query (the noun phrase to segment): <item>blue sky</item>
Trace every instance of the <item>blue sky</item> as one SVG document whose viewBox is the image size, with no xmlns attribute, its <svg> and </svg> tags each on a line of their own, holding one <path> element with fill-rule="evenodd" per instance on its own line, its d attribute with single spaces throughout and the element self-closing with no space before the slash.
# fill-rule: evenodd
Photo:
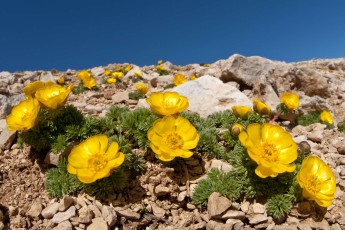
<svg viewBox="0 0 345 230">
<path fill-rule="evenodd" d="M 58 0 L 54 1 L 42 0 L 2 0 L 0 6 L 0 71 L 49 70 L 53 68 L 63 71 L 70 68 L 78 70 L 115 63 L 132 63 L 140 66 L 156 64 L 158 59 L 168 60 L 177 65 L 183 65 L 193 63 L 211 63 L 220 59 L 225 59 L 235 53 L 247 56 L 257 55 L 271 59 L 289 62 L 321 58 L 345 57 L 345 1 L 293 0 L 189 0 L 161 1 L 153 0 L 142 1 L 118 0 Z"/>
</svg>

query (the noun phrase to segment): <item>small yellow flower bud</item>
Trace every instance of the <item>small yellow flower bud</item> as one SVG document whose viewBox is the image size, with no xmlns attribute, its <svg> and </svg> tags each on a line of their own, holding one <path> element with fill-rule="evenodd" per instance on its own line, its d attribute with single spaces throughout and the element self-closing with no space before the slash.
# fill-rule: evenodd
<svg viewBox="0 0 345 230">
<path fill-rule="evenodd" d="M 236 137 L 244 130 L 244 127 L 240 124 L 236 123 L 232 125 L 230 129 L 231 135 L 232 135 Z"/>
<path fill-rule="evenodd" d="M 298 145 L 298 149 L 300 153 L 310 153 L 311 147 L 307 141 L 301 141 Z"/>
</svg>

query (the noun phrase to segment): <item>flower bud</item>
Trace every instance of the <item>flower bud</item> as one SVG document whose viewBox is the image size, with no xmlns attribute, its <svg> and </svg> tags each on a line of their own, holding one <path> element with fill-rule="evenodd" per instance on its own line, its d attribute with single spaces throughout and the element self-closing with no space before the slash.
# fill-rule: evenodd
<svg viewBox="0 0 345 230">
<path fill-rule="evenodd" d="M 236 123 L 232 125 L 230 129 L 231 135 L 237 137 L 244 129 L 242 125 L 240 124 Z"/>
<path fill-rule="evenodd" d="M 306 141 L 301 141 L 298 145 L 298 149 L 300 153 L 310 153 L 311 148 L 308 142 Z"/>
</svg>

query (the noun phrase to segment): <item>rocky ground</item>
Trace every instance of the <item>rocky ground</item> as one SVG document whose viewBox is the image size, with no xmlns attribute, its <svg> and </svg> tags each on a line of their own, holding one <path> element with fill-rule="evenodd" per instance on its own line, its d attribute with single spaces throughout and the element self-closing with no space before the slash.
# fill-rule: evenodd
<svg viewBox="0 0 345 230">
<path fill-rule="evenodd" d="M 0 229 L 135 229 L 304 229 L 345 229 L 345 134 L 317 123 L 305 127 L 297 126 L 289 130 L 297 143 L 304 140 L 308 141 L 312 148 L 312 154 L 320 157 L 331 167 L 337 179 L 337 189 L 333 203 L 328 209 L 316 208 L 308 202 L 303 202 L 296 205 L 283 223 L 277 223 L 268 215 L 265 200 L 242 200 L 237 203 L 215 193 L 210 196 L 207 209 L 199 209 L 192 204 L 190 198 L 196 185 L 212 167 L 226 171 L 232 166 L 219 160 L 205 158 L 197 153 L 191 158 L 186 160 L 188 174 L 180 166 L 170 167 L 164 166 L 153 158 L 147 159 L 147 169 L 144 174 L 132 180 L 124 191 L 102 202 L 85 194 L 66 196 L 62 200 L 49 199 L 44 189 L 46 173 L 55 159 L 43 159 L 32 151 L 29 146 L 19 147 L 16 143 L 16 133 L 7 131 L 5 119 L 11 108 L 24 98 L 22 91 L 23 87 L 30 82 L 37 80 L 45 81 L 50 80 L 55 81 L 63 75 L 67 84 L 79 85 L 75 70 L 59 71 L 50 71 L 0 72 Z M 129 79 L 137 71 L 141 71 L 148 82 L 151 92 L 162 91 L 165 85 L 171 83 L 175 72 L 187 75 L 194 74 L 200 78 L 171 89 L 188 97 L 190 104 L 189 111 L 198 113 L 204 117 L 214 112 L 229 109 L 234 105 L 245 105 L 252 106 L 252 99 L 256 97 L 264 101 L 273 108 L 279 103 L 279 94 L 285 91 L 292 91 L 298 94 L 301 102 L 300 112 L 305 113 L 322 109 L 328 109 L 332 112 L 337 123 L 345 119 L 345 59 L 314 60 L 295 63 L 288 63 L 273 61 L 259 57 L 246 57 L 234 55 L 227 59 L 218 61 L 207 66 L 193 64 L 181 67 L 168 62 L 162 63 L 170 73 L 165 76 L 159 76 L 154 66 L 134 67 L 122 78 L 123 84 L 116 86 L 103 83 L 102 76 L 105 68 L 113 70 L 121 63 L 90 69 L 97 82 L 100 91 L 87 91 L 77 95 L 70 95 L 67 103 L 72 104 L 85 114 L 104 116 L 110 105 L 119 104 L 133 108 L 146 106 L 144 100 L 137 101 L 128 98 L 128 92 L 135 92 L 135 84 Z M 282 126 L 287 127 L 288 122 L 279 122 Z"/>
</svg>

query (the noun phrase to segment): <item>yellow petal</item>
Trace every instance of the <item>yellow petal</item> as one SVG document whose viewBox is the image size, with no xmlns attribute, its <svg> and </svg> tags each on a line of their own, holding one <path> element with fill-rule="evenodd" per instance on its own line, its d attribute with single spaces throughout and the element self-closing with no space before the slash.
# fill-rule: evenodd
<svg viewBox="0 0 345 230">
<path fill-rule="evenodd" d="M 107 165 L 105 166 L 110 169 L 111 169 L 119 167 L 124 161 L 125 160 L 125 156 L 122 152 L 118 152 L 118 156 L 114 159 L 109 161 Z"/>
<path fill-rule="evenodd" d="M 105 154 L 106 158 L 109 160 L 111 160 L 117 157 L 118 157 L 119 153 L 118 155 L 118 150 L 119 146 L 117 142 L 112 142 L 108 148 Z"/>
<path fill-rule="evenodd" d="M 249 124 L 247 127 L 247 132 L 249 135 L 249 137 L 248 137 L 252 143 L 256 146 L 259 146 L 261 143 L 261 135 L 263 132 L 263 131 L 261 132 L 261 128 L 260 124 L 256 123 L 252 123 L 254 124 Z"/>
<path fill-rule="evenodd" d="M 270 168 L 266 168 L 260 165 L 258 165 L 258 166 L 255 170 L 255 172 L 259 177 L 264 178 L 269 177 L 267 176 L 274 177 L 275 177 L 279 174 L 275 172 L 273 172 Z"/>
</svg>

